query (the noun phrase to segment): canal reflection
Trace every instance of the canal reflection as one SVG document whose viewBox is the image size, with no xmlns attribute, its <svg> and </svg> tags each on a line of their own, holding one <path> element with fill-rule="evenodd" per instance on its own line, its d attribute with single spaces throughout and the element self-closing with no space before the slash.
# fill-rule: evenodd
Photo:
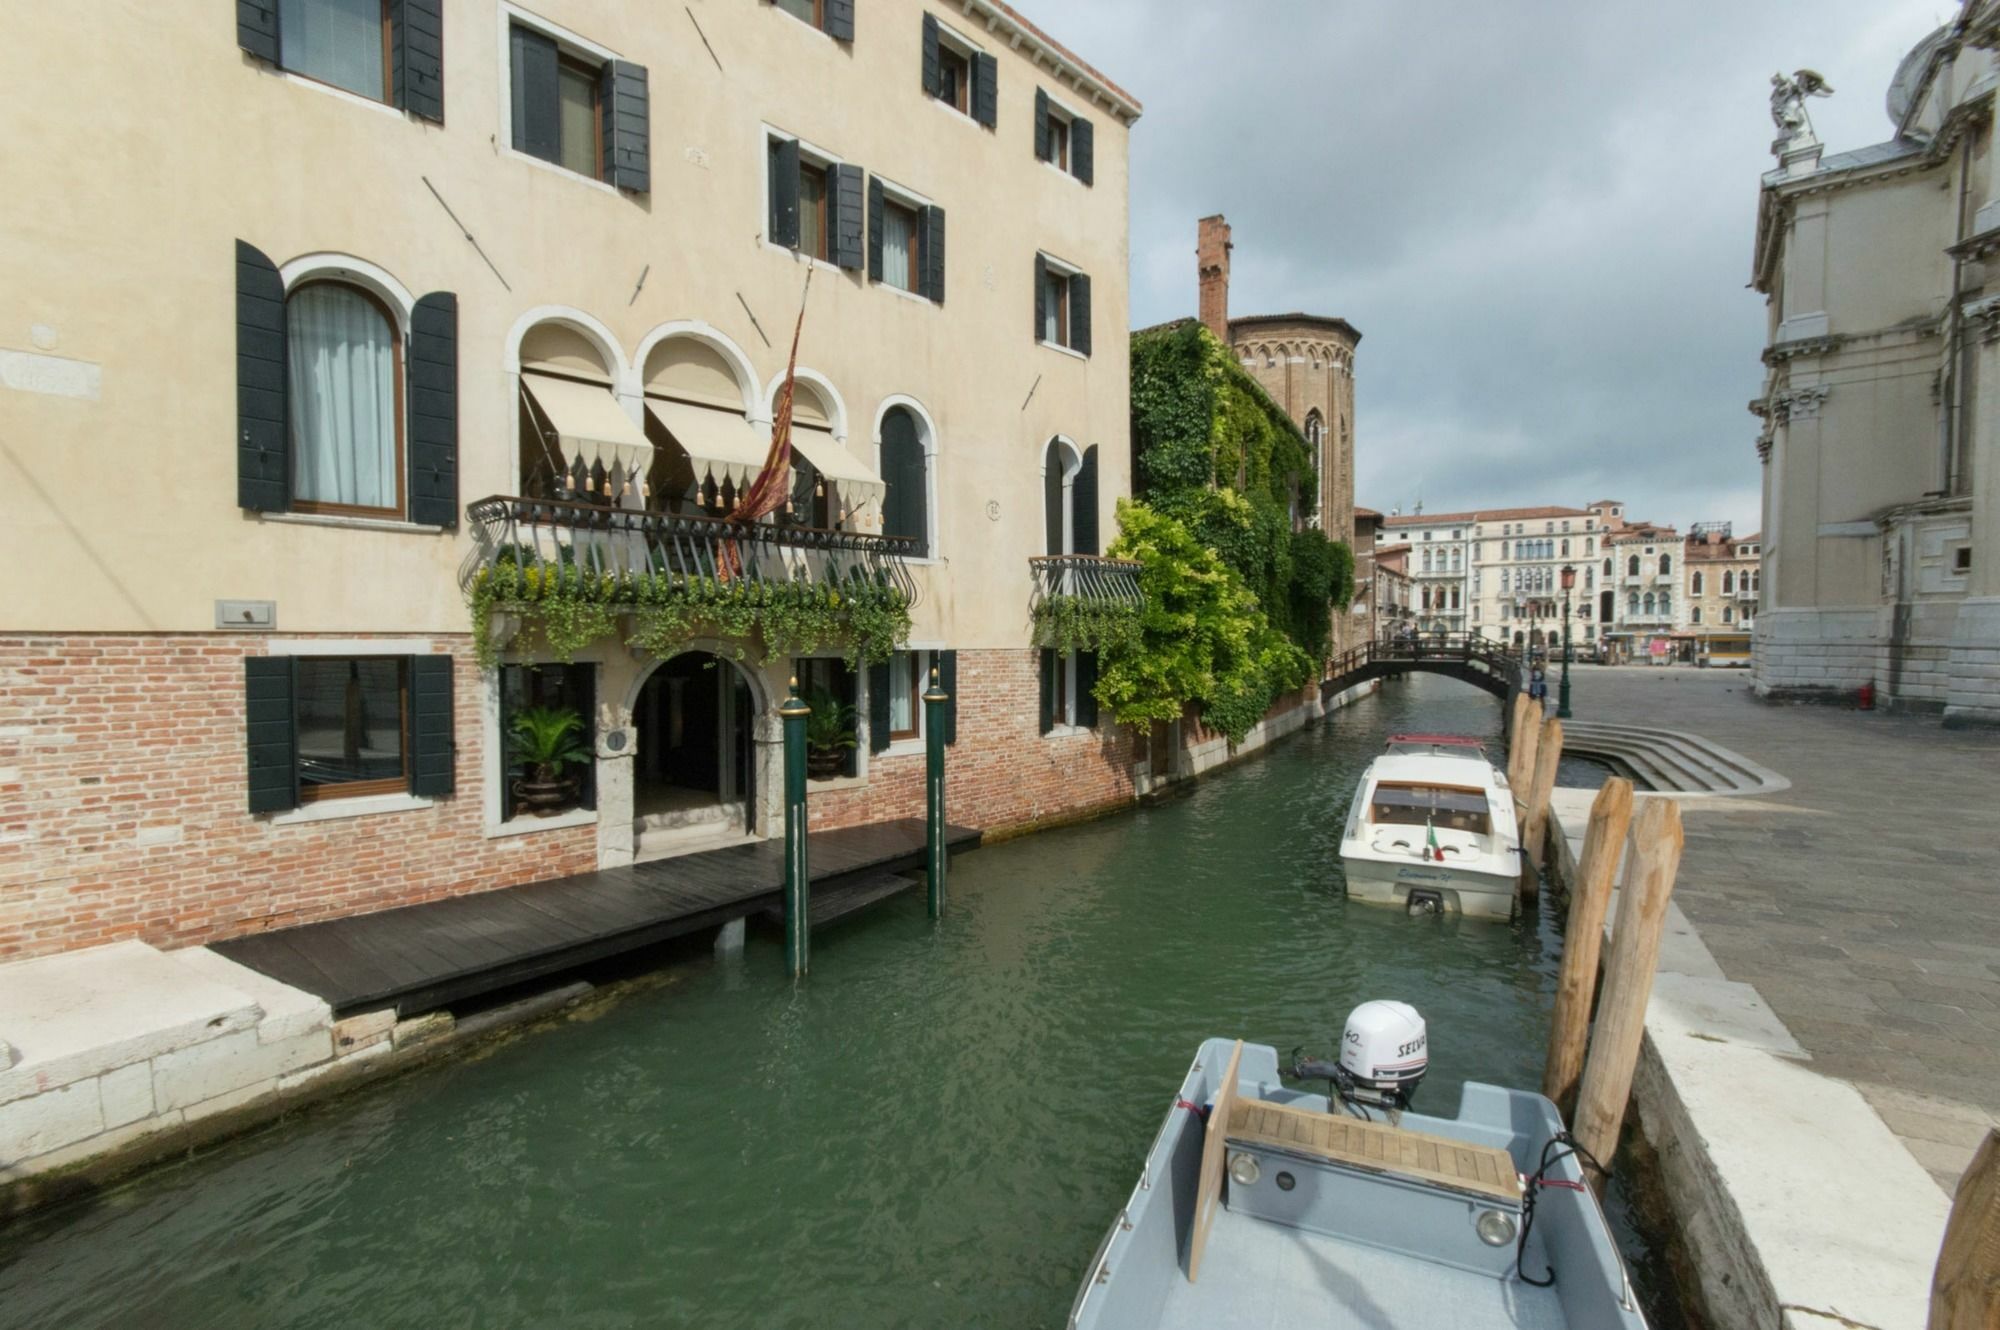
<svg viewBox="0 0 2000 1330">
<path fill-rule="evenodd" d="M 1449 1114 L 1464 1078 L 1537 1084 L 1557 963 L 1553 926 L 1410 918 L 1345 900 L 1335 853 L 1354 781 L 1390 731 L 1413 728 L 1494 734 L 1499 708 L 1463 684 L 1423 677 L 1404 681 L 1178 798 L 1120 817 L 996 845 L 955 863 L 949 918 L 933 929 L 918 891 L 816 937 L 810 981 L 787 984 L 776 938 L 754 934 L 740 958 L 693 961 L 599 1014 L 364 1092 L 0 1237 L 0 1321 L 59 1326 L 1052 1326 L 1061 1324 L 1081 1271 L 1124 1198 L 1199 1040 L 1217 1034 L 1330 1053 L 1347 1010 L 1370 997 L 1409 999 L 1429 1018 L 1433 1064 L 1418 1106 Z"/>
</svg>

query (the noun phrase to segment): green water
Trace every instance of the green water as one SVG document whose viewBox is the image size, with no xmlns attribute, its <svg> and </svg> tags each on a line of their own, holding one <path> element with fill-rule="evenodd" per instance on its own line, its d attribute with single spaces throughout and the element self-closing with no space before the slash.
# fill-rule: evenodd
<svg viewBox="0 0 2000 1330">
<path fill-rule="evenodd" d="M 1412 1000 L 1430 1020 L 1432 1068 L 1418 1107 L 1451 1113 L 1461 1079 L 1536 1084 L 1558 958 L 1553 926 L 1417 919 L 1345 901 L 1334 854 L 1358 771 L 1396 728 L 1494 732 L 1498 706 L 1456 682 L 1407 680 L 1173 801 L 1113 819 L 997 845 L 956 861 L 949 918 L 934 929 L 918 891 L 816 936 L 809 982 L 787 983 L 776 938 L 755 933 L 738 961 L 687 960 L 665 985 L 639 988 L 593 1021 L 571 1021 L 334 1103 L 0 1236 L 0 1324 L 73 1327 L 836 1326 L 1059 1326 L 1083 1268 L 1122 1201 L 1200 1038 L 1217 1034 L 1330 1053 L 1345 1012 L 1368 997 Z"/>
</svg>

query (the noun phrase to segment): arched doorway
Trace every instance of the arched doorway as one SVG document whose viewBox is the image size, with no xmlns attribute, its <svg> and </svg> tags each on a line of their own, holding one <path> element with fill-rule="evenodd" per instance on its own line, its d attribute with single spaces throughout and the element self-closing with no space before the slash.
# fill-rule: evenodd
<svg viewBox="0 0 2000 1330">
<path fill-rule="evenodd" d="M 738 832 L 755 830 L 754 694 L 741 669 L 708 651 L 687 651 L 663 661 L 641 682 L 632 707 L 634 741 L 633 810 L 635 835 L 643 848 L 650 839 L 692 831 Z"/>
</svg>

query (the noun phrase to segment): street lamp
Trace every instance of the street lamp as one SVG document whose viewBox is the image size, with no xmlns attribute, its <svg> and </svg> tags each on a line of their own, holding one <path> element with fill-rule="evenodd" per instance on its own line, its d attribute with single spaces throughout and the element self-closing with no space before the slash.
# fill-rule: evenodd
<svg viewBox="0 0 2000 1330">
<path fill-rule="evenodd" d="M 1558 717 L 1564 719 L 1571 718 L 1570 693 L 1571 638 L 1571 596 L 1576 580 L 1576 570 L 1573 565 L 1565 564 L 1560 571 L 1560 585 L 1564 595 L 1563 638 L 1563 670 L 1559 687 Z"/>
</svg>

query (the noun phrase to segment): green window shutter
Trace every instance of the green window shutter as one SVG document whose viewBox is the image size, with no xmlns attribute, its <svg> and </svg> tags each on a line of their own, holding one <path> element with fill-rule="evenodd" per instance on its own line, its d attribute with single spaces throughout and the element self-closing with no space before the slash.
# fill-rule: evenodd
<svg viewBox="0 0 2000 1330">
<path fill-rule="evenodd" d="M 1086 357 L 1092 353 L 1091 322 L 1091 286 L 1089 277 L 1080 273 L 1072 276 L 1069 283 L 1070 297 L 1070 347 Z"/>
<path fill-rule="evenodd" d="M 423 119 L 440 124 L 444 122 L 442 79 L 442 0 L 394 0 L 390 6 L 392 91 L 394 104 Z"/>
<path fill-rule="evenodd" d="M 450 796 L 454 791 L 454 735 L 453 658 L 447 655 L 410 656 L 408 674 L 410 733 L 410 793 L 430 797 Z"/>
<path fill-rule="evenodd" d="M 278 0 L 236 0 L 239 45 L 253 56 L 275 65 L 279 60 Z"/>
<path fill-rule="evenodd" d="M 870 753 L 881 753 L 890 746 L 892 725 L 891 710 L 891 662 L 869 664 L 867 682 L 869 698 Z"/>
<path fill-rule="evenodd" d="M 1094 652 L 1078 652 L 1076 673 L 1077 689 L 1076 707 L 1078 724 L 1084 728 L 1095 729 L 1099 722 L 1099 706 L 1093 692 L 1098 679 L 1099 665 L 1098 655 Z"/>
<path fill-rule="evenodd" d="M 855 0 L 826 0 L 824 14 L 824 31 L 835 40 L 850 43 L 855 40 Z"/>
<path fill-rule="evenodd" d="M 975 118 L 981 125 L 990 129 L 995 128 L 997 121 L 997 59 L 989 53 L 978 52 L 973 55 L 973 98 Z"/>
<path fill-rule="evenodd" d="M 647 68 L 618 59 L 607 63 L 600 72 L 601 176 L 604 181 L 623 191 L 642 194 L 650 191 L 649 88 Z"/>
<path fill-rule="evenodd" d="M 916 540 L 919 554 L 927 553 L 927 492 L 924 455 L 913 415 L 906 409 L 898 407 L 887 412 L 882 423 L 881 472 L 888 488 L 882 506 L 884 535 Z"/>
<path fill-rule="evenodd" d="M 1043 161 L 1050 161 L 1051 153 L 1049 126 L 1049 100 L 1044 89 L 1036 87 L 1034 141 L 1036 159 Z"/>
<path fill-rule="evenodd" d="M 921 77 L 923 90 L 928 96 L 940 97 L 941 71 L 940 48 L 940 31 L 938 23 L 933 15 L 926 13 L 922 19 L 922 50 Z"/>
<path fill-rule="evenodd" d="M 920 273 L 923 289 L 918 293 L 940 304 L 944 302 L 946 293 L 946 274 L 945 209 L 935 206 L 927 206 L 921 210 L 919 219 L 920 239 Z"/>
<path fill-rule="evenodd" d="M 516 24 L 510 30 L 510 53 L 512 112 L 512 146 L 519 151 L 551 162 L 559 160 L 559 55 L 554 40 Z"/>
<path fill-rule="evenodd" d="M 1064 464 L 1062 446 L 1052 440 L 1045 450 L 1044 472 L 1045 526 L 1046 554 L 1061 555 L 1070 552 L 1065 547 L 1063 476 Z"/>
<path fill-rule="evenodd" d="M 886 202 L 883 187 L 879 178 L 871 176 L 868 183 L 867 252 L 868 277 L 871 281 L 880 282 L 883 278 L 883 244 Z"/>
<path fill-rule="evenodd" d="M 407 364 L 409 419 L 408 423 L 409 519 L 414 523 L 450 528 L 458 524 L 457 475 L 458 436 L 456 398 L 457 374 L 457 302 L 453 292 L 435 292 L 422 297 L 414 306 Z"/>
<path fill-rule="evenodd" d="M 1087 186 L 1094 184 L 1094 128 L 1092 122 L 1081 117 L 1074 117 L 1071 122 L 1070 133 L 1071 171 L 1075 178 Z"/>
<path fill-rule="evenodd" d="M 837 267 L 847 270 L 859 269 L 864 263 L 864 178 L 862 169 L 854 164 L 841 163 L 829 168 L 829 204 L 833 210 L 829 225 L 833 260 Z"/>
<path fill-rule="evenodd" d="M 287 326 L 284 283 L 276 265 L 262 252 L 240 240 L 236 242 L 238 457 L 239 508 L 257 511 L 284 511 L 288 507 L 289 473 Z"/>
<path fill-rule="evenodd" d="M 938 670 L 939 686 L 950 698 L 945 707 L 945 742 L 948 746 L 956 743 L 956 720 L 958 712 L 958 685 L 956 650 L 944 650 L 935 653 L 935 663 Z"/>
<path fill-rule="evenodd" d="M 1098 506 L 1099 502 L 1098 445 L 1091 445 L 1084 453 L 1078 472 L 1072 484 L 1072 545 L 1075 554 L 1099 555 Z"/>
<path fill-rule="evenodd" d="M 799 244 L 799 195 L 800 173 L 799 145 L 796 140 L 778 140 L 771 145 L 769 191 L 771 204 L 770 241 L 782 247 L 796 249 Z"/>
<path fill-rule="evenodd" d="M 1047 267 L 1045 258 L 1039 253 L 1035 256 L 1033 274 L 1034 296 L 1034 338 L 1037 342 L 1044 340 L 1047 314 L 1046 306 Z"/>
<path fill-rule="evenodd" d="M 253 814 L 286 811 L 299 806 L 295 738 L 295 661 L 289 656 L 245 657 L 245 696 L 248 811 Z"/>
<path fill-rule="evenodd" d="M 1042 649 L 1039 653 L 1040 660 L 1039 675 L 1039 732 L 1044 735 L 1050 734 L 1055 725 L 1054 695 L 1055 691 L 1055 671 L 1059 666 L 1058 657 L 1052 649 Z"/>
</svg>

